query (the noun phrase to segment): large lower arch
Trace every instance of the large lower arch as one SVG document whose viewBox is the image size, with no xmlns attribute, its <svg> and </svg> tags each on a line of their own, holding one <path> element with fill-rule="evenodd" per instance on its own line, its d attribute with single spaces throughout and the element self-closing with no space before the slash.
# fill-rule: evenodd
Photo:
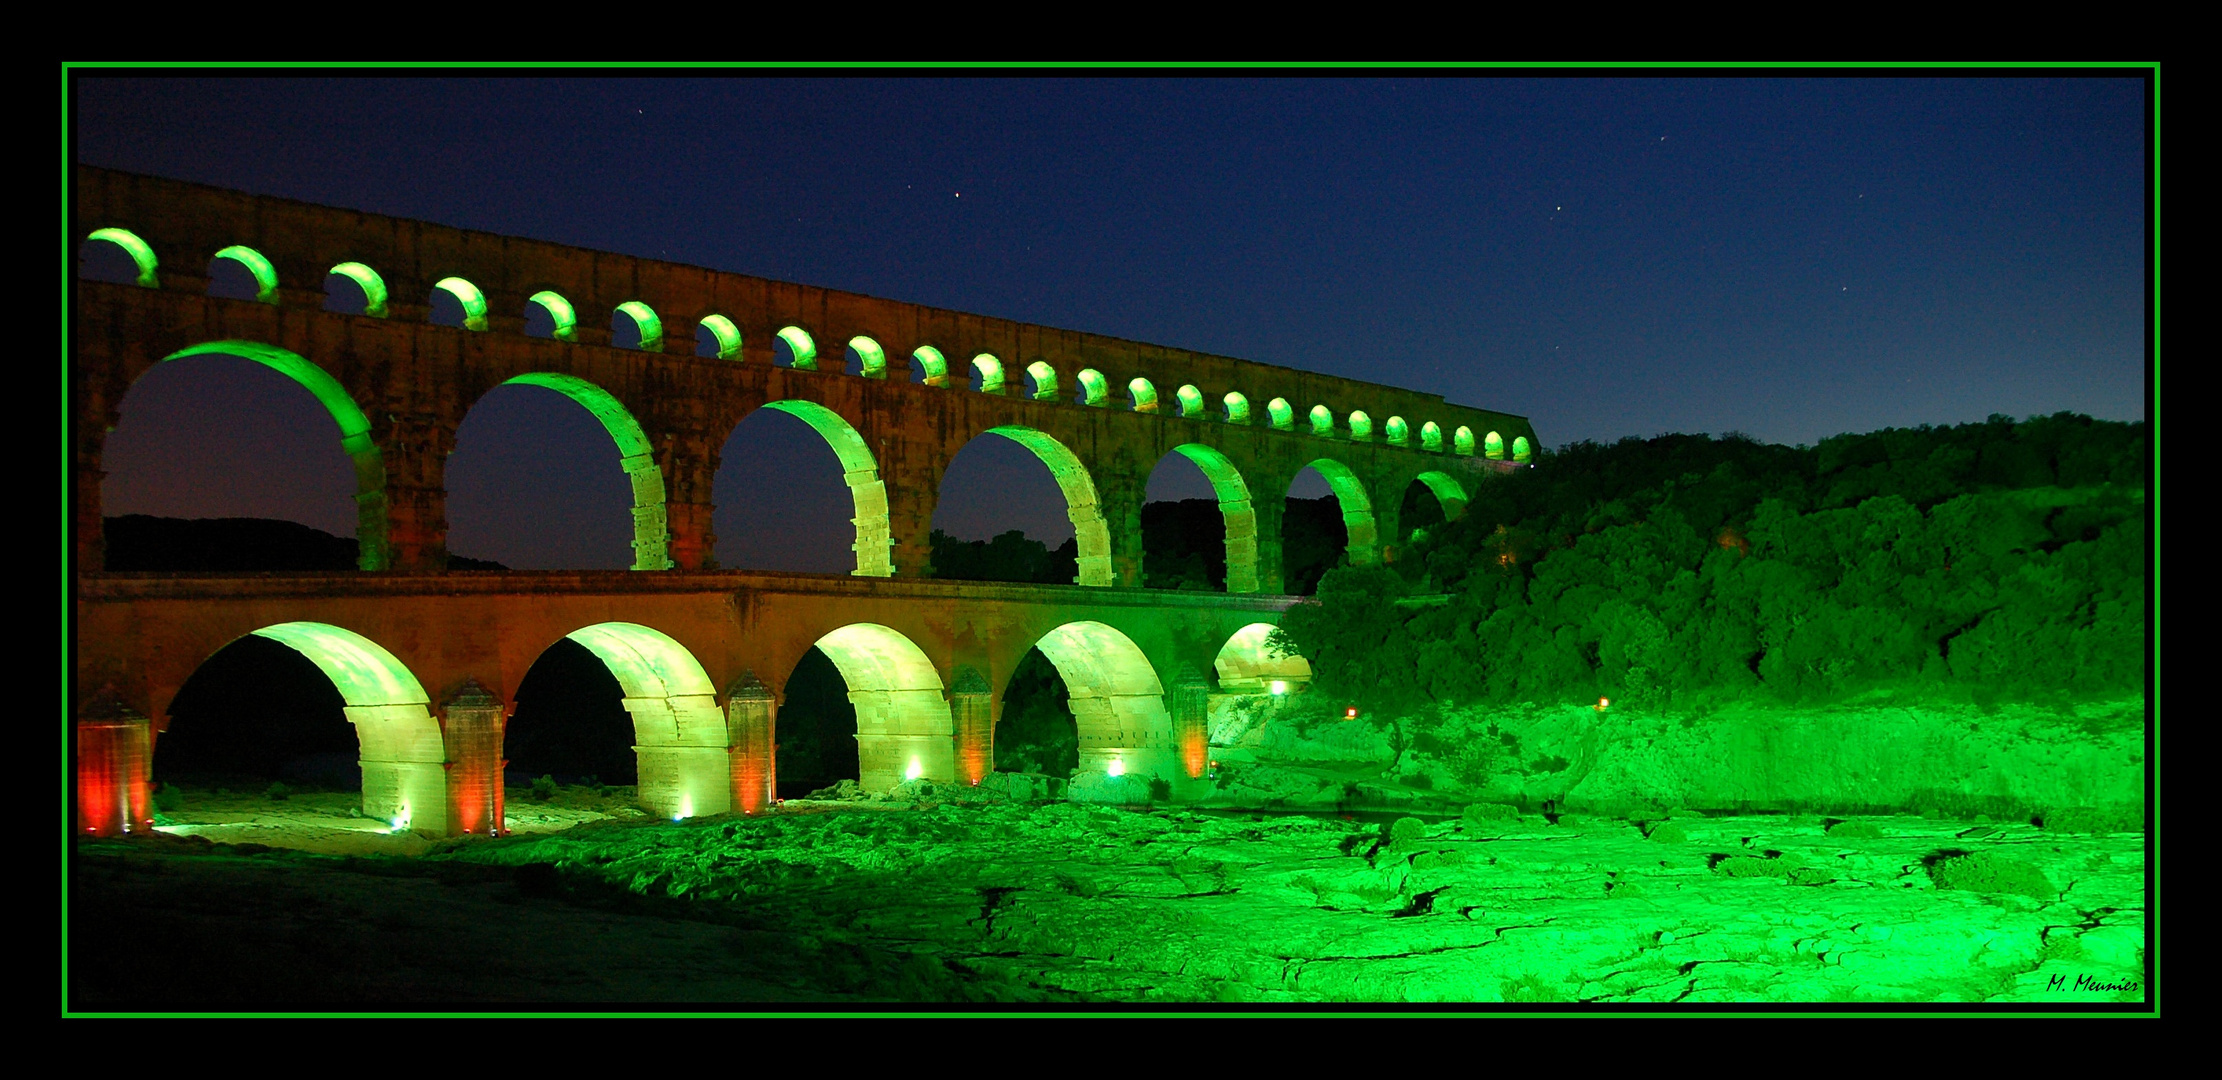
<svg viewBox="0 0 2222 1080">
<path fill-rule="evenodd" d="M 660 570 L 670 568 L 665 482 L 646 434 L 624 405 L 607 391 L 583 379 L 562 373 L 536 372 L 510 378 L 504 385 L 529 385 L 554 390 L 572 399 L 593 414 L 615 442 L 633 493 L 634 538 L 632 542 L 635 553 L 634 570 Z"/>
<path fill-rule="evenodd" d="M 651 811 L 673 819 L 726 812 L 731 806 L 727 726 L 712 683 L 699 663 L 683 645 L 654 628 L 632 623 L 610 622 L 584 627 L 565 636 L 602 659 L 624 692 L 623 704 L 634 725 L 639 804 Z"/>
<path fill-rule="evenodd" d="M 1457 479 L 1442 471 L 1426 471 L 1415 477 L 1431 491 L 1438 500 L 1445 521 L 1455 521 L 1460 517 L 1470 497 Z"/>
<path fill-rule="evenodd" d="M 370 421 L 343 386 L 325 370 L 296 353 L 264 343 L 241 340 L 223 340 L 192 346 L 164 357 L 163 363 L 198 355 L 221 354 L 252 360 L 285 375 L 309 390 L 329 412 L 340 431 L 342 449 L 354 464 L 356 480 L 358 567 L 364 570 L 382 570 L 388 567 L 388 524 L 385 494 L 385 472 L 380 450 L 370 435 Z"/>
<path fill-rule="evenodd" d="M 1256 515 L 1247 484 L 1234 464 L 1222 452 L 1199 443 L 1177 445 L 1176 451 L 1197 465 L 1211 484 L 1218 499 L 1225 527 L 1226 585 L 1228 593 L 1256 593 L 1261 587 L 1257 566 L 1257 532 Z"/>
<path fill-rule="evenodd" d="M 364 814 L 403 829 L 438 836 L 447 832 L 447 779 L 443 765 L 446 757 L 441 727 L 430 714 L 430 698 L 411 671 L 382 646 L 352 631 L 322 622 L 288 622 L 257 629 L 253 634 L 290 647 L 311 661 L 330 679 L 344 701 L 344 713 L 358 733 Z"/>
<path fill-rule="evenodd" d="M 865 791 L 880 792 L 910 779 L 922 778 L 939 783 L 954 782 L 956 773 L 950 708 L 939 676 L 923 651 L 906 636 L 884 625 L 858 622 L 831 632 L 814 643 L 833 662 L 847 684 L 856 715 L 860 782 Z"/>
<path fill-rule="evenodd" d="M 801 419 L 824 438 L 841 463 L 844 480 L 851 492 L 854 511 L 855 540 L 852 545 L 856 561 L 852 576 L 893 577 L 892 537 L 886 488 L 878 471 L 876 458 L 862 436 L 841 416 L 819 403 L 799 400 L 781 400 L 763 406 Z"/>
<path fill-rule="evenodd" d="M 1230 636 L 1216 655 L 1214 665 L 1221 694 L 1281 694 L 1300 691 L 1311 683 L 1312 671 L 1309 662 L 1300 655 L 1275 656 L 1268 643 L 1273 625 L 1261 622 L 1247 625 Z"/>
<path fill-rule="evenodd" d="M 1161 680 L 1143 651 L 1122 632 L 1101 622 L 1081 621 L 1064 624 L 1044 635 L 1035 644 L 1057 669 L 1065 683 L 1079 734 L 1079 773 L 1135 774 L 1171 780 L 1185 775 Z"/>
<path fill-rule="evenodd" d="M 1364 484 L 1349 467 L 1331 458 L 1319 458 L 1307 465 L 1320 473 L 1336 496 L 1346 528 L 1346 550 L 1351 566 L 1372 566 L 1378 562 L 1378 540 L 1376 523 L 1369 495 Z"/>
<path fill-rule="evenodd" d="M 1094 483 L 1086 467 L 1071 450 L 1053 437 L 1037 430 L 1015 425 L 1006 425 L 988 429 L 988 433 L 1009 439 L 1027 448 L 1049 469 L 1066 499 L 1069 519 L 1074 526 L 1078 553 L 1078 584 L 1089 586 L 1110 586 L 1115 583 L 1112 569 L 1109 530 L 1104 518 Z"/>
</svg>

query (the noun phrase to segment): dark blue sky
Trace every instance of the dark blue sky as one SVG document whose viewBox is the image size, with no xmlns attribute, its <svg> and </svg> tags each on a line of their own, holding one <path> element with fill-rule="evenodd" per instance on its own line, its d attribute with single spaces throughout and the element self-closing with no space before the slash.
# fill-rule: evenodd
<svg viewBox="0 0 2222 1080">
<path fill-rule="evenodd" d="M 2144 418 L 2148 159 L 2144 81 L 2132 78 L 739 79 L 131 79 L 78 74 L 73 119 L 79 161 L 311 201 L 714 267 L 1422 388 L 1458 402 L 1528 415 L 1546 444 L 1668 432 L 1744 431 L 1767 441 L 1809 443 L 1838 432 L 2071 410 L 2111 419 Z M 343 533 L 352 527 L 348 466 L 305 393 L 220 360 L 194 360 L 136 387 L 110 447 L 109 512 L 284 516 Z M 541 390 L 499 390 L 469 418 L 451 468 L 452 550 L 526 565 L 623 565 L 627 497 L 613 454 L 584 412 Z M 782 416 L 758 415 L 736 433 L 719 486 L 721 553 L 728 565 L 834 570 L 847 554 L 847 510 L 831 456 Z M 950 531 L 981 537 L 1015 526 L 1054 542 L 1070 534 L 1045 471 L 983 444 L 961 456 L 945 495 Z M 1203 495 L 1185 469 L 1165 469 L 1153 494 Z M 753 496 L 778 477 L 786 504 Z"/>
</svg>

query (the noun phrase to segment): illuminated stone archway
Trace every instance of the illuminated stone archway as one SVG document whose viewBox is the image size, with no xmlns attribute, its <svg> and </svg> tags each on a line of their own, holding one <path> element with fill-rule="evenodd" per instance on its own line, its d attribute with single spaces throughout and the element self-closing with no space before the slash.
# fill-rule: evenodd
<svg viewBox="0 0 2222 1080">
<path fill-rule="evenodd" d="M 1111 586 L 1115 583 L 1111 560 L 1110 536 L 1094 482 L 1086 467 L 1070 449 L 1053 437 L 1037 430 L 1014 425 L 989 428 L 987 433 L 1007 438 L 1027 448 L 1048 468 L 1066 500 L 1068 517 L 1075 530 L 1078 568 L 1077 583 L 1088 586 Z"/>
<path fill-rule="evenodd" d="M 1196 464 L 1213 487 L 1223 518 L 1226 567 L 1226 591 L 1230 593 L 1256 593 L 1261 587 L 1257 567 L 1257 532 L 1256 515 L 1247 484 L 1232 461 L 1216 449 L 1197 443 L 1176 446 L 1174 450 Z"/>
<path fill-rule="evenodd" d="M 654 628 L 632 623 L 610 622 L 584 627 L 565 636 L 588 649 L 605 664 L 624 692 L 623 705 L 633 722 L 638 770 L 638 801 L 657 815 L 674 819 L 725 812 L 731 806 L 727 726 L 712 683 L 701 665 L 683 645 Z"/>
<path fill-rule="evenodd" d="M 1133 774 L 1171 780 L 1184 774 L 1163 686 L 1155 670 L 1141 649 L 1121 631 L 1100 622 L 1080 621 L 1065 624 L 1043 636 L 1035 645 L 1054 665 L 1065 682 L 1078 733 L 1080 774 Z"/>
<path fill-rule="evenodd" d="M 437 836 L 447 832 L 447 779 L 443 763 L 446 757 L 441 727 L 431 714 L 429 696 L 408 667 L 377 643 L 345 628 L 318 622 L 288 622 L 257 629 L 252 634 L 290 647 L 314 664 L 331 682 L 342 698 L 345 718 L 356 728 L 362 777 L 362 811 L 370 817 L 392 823 L 395 828 Z"/>
<path fill-rule="evenodd" d="M 1346 530 L 1346 550 L 1351 566 L 1371 566 L 1378 562 L 1378 536 L 1372 505 L 1364 484 L 1349 467 L 1331 458 L 1319 458 L 1307 464 L 1325 479 L 1338 502 Z"/>
<path fill-rule="evenodd" d="M 951 715 L 940 678 L 926 654 L 904 634 L 880 624 L 858 623 L 835 630 L 814 643 L 843 675 L 856 716 L 860 785 L 868 792 L 884 791 L 909 779 L 924 778 L 941 784 L 955 781 Z"/>
<path fill-rule="evenodd" d="M 855 563 L 852 576 L 893 577 L 892 535 L 886 486 L 880 475 L 877 461 L 863 437 L 839 414 L 813 401 L 784 400 L 765 403 L 765 408 L 791 415 L 803 421 L 821 436 L 836 455 L 852 497 Z"/>
<path fill-rule="evenodd" d="M 1274 657 L 1267 643 L 1274 626 L 1261 622 L 1247 625 L 1231 635 L 1218 652 L 1214 662 L 1220 692 L 1226 694 L 1281 694 L 1298 692 L 1308 686 L 1312 677 L 1311 665 L 1301 656 Z"/>
<path fill-rule="evenodd" d="M 1456 478 L 1439 471 L 1428 471 L 1418 475 L 1415 479 L 1426 487 L 1436 497 L 1445 521 L 1456 521 L 1461 516 L 1469 498 L 1464 488 Z"/>
<path fill-rule="evenodd" d="M 609 392 L 584 379 L 561 373 L 540 372 L 523 374 L 507 380 L 503 385 L 529 385 L 557 391 L 585 408 L 600 422 L 618 448 L 621 467 L 628 477 L 633 497 L 634 539 L 630 542 L 635 552 L 633 570 L 661 570 L 670 568 L 665 482 L 646 435 L 630 411 Z"/>
<path fill-rule="evenodd" d="M 370 421 L 345 388 L 325 370 L 300 355 L 272 345 L 244 340 L 222 340 L 189 347 L 163 358 L 163 363 L 201 355 L 222 354 L 254 361 L 281 373 L 311 392 L 326 409 L 339 429 L 342 449 L 352 461 L 356 476 L 358 567 L 364 570 L 382 570 L 388 567 L 388 549 L 385 474 L 381 452 L 370 436 Z"/>
</svg>

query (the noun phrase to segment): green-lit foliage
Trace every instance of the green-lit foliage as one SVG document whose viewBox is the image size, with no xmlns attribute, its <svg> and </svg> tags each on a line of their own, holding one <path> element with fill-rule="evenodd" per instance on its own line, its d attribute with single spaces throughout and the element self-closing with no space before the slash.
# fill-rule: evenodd
<svg viewBox="0 0 2222 1080">
<path fill-rule="evenodd" d="M 388 314 L 388 291 L 381 277 L 371 268 L 359 262 L 343 262 L 332 267 L 328 273 L 344 277 L 354 282 L 361 290 L 365 299 L 364 314 L 372 317 L 385 318 Z"/>
<path fill-rule="evenodd" d="M 1077 540 L 1071 539 L 1054 551 L 1041 542 L 1027 538 L 1021 530 L 1010 530 L 988 541 L 963 541 L 936 529 L 930 535 L 933 576 L 939 579 L 1049 584 L 1072 584 L 1077 574 Z"/>
<path fill-rule="evenodd" d="M 1366 412 L 1361 410 L 1350 413 L 1348 420 L 1350 438 L 1357 441 L 1370 441 L 1373 433 L 1372 421 Z"/>
<path fill-rule="evenodd" d="M 974 389 L 981 393 L 1001 395 L 1005 389 L 1005 375 L 1000 359 L 989 353 L 982 353 L 975 356 L 971 362 L 974 379 Z"/>
<path fill-rule="evenodd" d="M 1293 426 L 1293 408 L 1285 398 L 1276 397 L 1269 401 L 1267 408 L 1270 425 L 1275 429 L 1291 430 Z"/>
<path fill-rule="evenodd" d="M 914 368 L 920 372 L 923 380 L 931 385 L 945 385 L 947 374 L 946 358 L 938 349 L 929 345 L 922 345 L 913 351 Z"/>
<path fill-rule="evenodd" d="M 1500 433 L 1491 431 L 1486 434 L 1483 445 L 1485 456 L 1491 459 L 1503 459 L 1506 453 L 1504 440 Z"/>
<path fill-rule="evenodd" d="M 1158 403 L 1157 394 L 1152 384 L 1145 378 L 1138 377 L 1130 381 L 1129 388 L 1133 411 L 1153 413 L 1157 411 Z"/>
<path fill-rule="evenodd" d="M 2146 426 L 2061 417 L 1847 436 L 1812 449 L 1764 446 L 1739 437 L 1677 436 L 1565 447 L 1529 469 L 1479 485 L 1462 515 L 1401 550 L 1390 569 L 1331 571 L 1318 587 L 1322 603 L 1292 609 L 1282 629 L 1315 666 L 1321 688 L 1367 705 L 1592 700 L 1686 707 L 1761 695 L 1784 702 L 1829 701 L 1877 690 L 1947 700 L 2110 695 L 2145 684 L 2148 534 L 2143 479 L 2149 446 Z M 1397 609 L 1388 602 L 1410 592 L 1450 596 L 1443 605 Z"/>
<path fill-rule="evenodd" d="M 638 331 L 638 349 L 647 352 L 658 352 L 662 351 L 663 333 L 661 319 L 649 306 L 634 299 L 617 305 L 616 311 L 630 319 Z"/>
<path fill-rule="evenodd" d="M 576 311 L 572 304 L 564 297 L 552 291 L 541 291 L 528 298 L 528 303 L 537 304 L 547 312 L 552 321 L 551 337 L 563 341 L 576 341 Z"/>
<path fill-rule="evenodd" d="M 1871 822 L 1856 820 L 1834 822 L 1826 828 L 1826 835 L 1834 840 L 1879 839 L 1884 835 L 1881 829 Z"/>
<path fill-rule="evenodd" d="M 158 288 L 157 263 L 156 257 L 150 246 L 135 234 L 125 229 L 109 227 L 95 230 L 88 235 L 88 240 L 101 241 L 115 244 L 129 254 L 137 268 L 138 274 L 136 282 L 141 287 Z"/>
<path fill-rule="evenodd" d="M 507 384 L 533 385 L 558 391 L 587 409 L 602 425 L 618 448 L 621 468 L 627 473 L 634 494 L 635 570 L 656 570 L 670 568 L 665 511 L 666 488 L 660 469 L 654 461 L 646 435 L 624 405 L 604 389 L 574 375 L 540 372 L 515 376 Z"/>
<path fill-rule="evenodd" d="M 459 277 L 446 277 L 435 283 L 435 289 L 450 294 L 461 306 L 464 314 L 463 327 L 473 331 L 486 331 L 488 323 L 486 318 L 487 304 L 484 294 L 472 283 Z"/>
<path fill-rule="evenodd" d="M 1096 369 L 1088 368 L 1080 371 L 1076 377 L 1080 387 L 1080 403 L 1091 406 L 1102 407 L 1108 403 L 1108 383 L 1104 375 Z"/>
<path fill-rule="evenodd" d="M 1475 450 L 1475 438 L 1472 428 L 1462 425 L 1455 430 L 1453 440 L 1454 452 L 1461 456 L 1472 456 Z"/>
<path fill-rule="evenodd" d="M 1421 444 L 1423 449 L 1438 452 L 1442 451 L 1442 432 L 1440 426 L 1431 420 L 1423 424 L 1421 430 Z"/>
<path fill-rule="evenodd" d="M 1393 445 L 1406 445 L 1409 441 L 1409 428 L 1407 422 L 1400 416 L 1391 415 L 1385 423 L 1384 428 L 1385 436 L 1388 442 Z"/>
<path fill-rule="evenodd" d="M 1335 432 L 1333 413 L 1324 405 L 1315 405 L 1310 411 L 1309 416 L 1310 432 L 1316 436 L 1331 436 Z"/>
<path fill-rule="evenodd" d="M 868 378 L 883 379 L 885 375 L 885 353 L 881 346 L 872 338 L 860 335 L 852 338 L 848 344 L 849 349 L 856 353 L 859 360 L 860 376 Z"/>
<path fill-rule="evenodd" d="M 1045 361 L 1037 360 L 1028 365 L 1027 371 L 1034 384 L 1034 390 L 1031 396 L 1036 400 L 1049 401 L 1057 401 L 1059 393 L 1055 369 Z"/>
<path fill-rule="evenodd" d="M 1524 462 L 1530 460 L 1532 453 L 1531 444 L 1525 436 L 1515 437 L 1513 444 L 1513 456 L 1515 461 Z"/>
<path fill-rule="evenodd" d="M 789 354 L 791 367 L 800 370 L 817 370 L 816 349 L 814 340 L 809 333 L 797 326 L 782 327 L 776 334 L 777 339 L 785 344 Z"/>
<path fill-rule="evenodd" d="M 257 284 L 257 302 L 275 305 L 278 301 L 278 280 L 274 266 L 263 256 L 253 249 L 242 245 L 232 245 L 218 251 L 213 258 L 220 259 L 231 259 L 246 268 L 252 275 Z"/>
<path fill-rule="evenodd" d="M 1678 823 L 1667 821 L 1653 824 L 1645 833 L 1647 839 L 1658 843 L 1686 843 L 1689 839 L 1687 829 Z"/>
<path fill-rule="evenodd" d="M 715 357 L 719 359 L 736 360 L 742 356 L 743 337 L 738 327 L 728 318 L 720 314 L 713 314 L 702 318 L 699 325 L 709 331 L 715 340 Z"/>
<path fill-rule="evenodd" d="M 1195 385 L 1182 385 L 1175 394 L 1180 406 L 1180 415 L 1186 418 L 1199 418 L 1203 415 L 1204 399 L 1202 392 Z"/>
<path fill-rule="evenodd" d="M 1237 392 L 1229 392 L 1223 400 L 1226 413 L 1226 421 L 1231 424 L 1248 424 L 1250 420 L 1249 404 L 1245 396 Z"/>
<path fill-rule="evenodd" d="M 2056 900 L 2060 893 L 2037 867 L 2008 856 L 1985 851 L 1981 852 L 1943 852 L 1924 860 L 1936 888 L 1943 890 L 1961 890 L 2022 895 L 2045 901 Z"/>
</svg>

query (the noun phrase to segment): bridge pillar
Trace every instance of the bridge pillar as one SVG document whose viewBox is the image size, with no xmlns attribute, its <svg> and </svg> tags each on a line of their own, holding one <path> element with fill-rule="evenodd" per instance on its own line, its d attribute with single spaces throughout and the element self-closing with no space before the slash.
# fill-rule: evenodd
<svg viewBox="0 0 2222 1080">
<path fill-rule="evenodd" d="M 714 551 L 712 487 L 718 463 L 717 450 L 707 436 L 689 432 L 666 437 L 657 456 L 667 488 L 665 507 L 669 540 L 668 559 L 679 570 L 701 570 L 710 565 Z"/>
<path fill-rule="evenodd" d="M 940 472 L 920 469 L 903 450 L 900 442 L 882 446 L 882 473 L 888 507 L 888 522 L 892 543 L 895 576 L 924 577 L 931 575 L 931 532 Z"/>
<path fill-rule="evenodd" d="M 776 701 L 771 691 L 749 670 L 728 690 L 727 721 L 730 736 L 729 759 L 732 808 L 750 816 L 761 813 L 776 804 Z"/>
<path fill-rule="evenodd" d="M 950 717 L 950 705 L 936 689 L 851 691 L 848 696 L 857 713 L 860 785 L 869 792 L 885 791 L 914 777 L 940 783 L 956 782 L 954 743 Z"/>
<path fill-rule="evenodd" d="M 1144 545 L 1141 518 L 1142 507 L 1146 496 L 1143 487 L 1120 477 L 1099 480 L 1100 505 L 1111 543 L 1110 560 L 1111 583 L 1119 587 L 1140 587 L 1143 582 Z"/>
<path fill-rule="evenodd" d="M 950 701 L 958 782 L 977 787 L 994 768 L 994 731 L 993 702 L 989 683 L 977 668 L 968 665 L 958 668 L 953 685 Z"/>
<path fill-rule="evenodd" d="M 455 427 L 440 417 L 390 414 L 388 423 L 373 427 L 384 471 L 383 486 L 387 569 L 406 573 L 440 572 L 446 568 L 444 462 L 455 446 Z"/>
<path fill-rule="evenodd" d="M 76 724 L 76 777 L 77 781 L 76 834 L 105 837 L 152 832 L 150 769 L 153 739 L 149 719 L 124 705 L 112 688 L 105 688 L 84 705 Z"/>
<path fill-rule="evenodd" d="M 622 703 L 635 724 L 638 771 L 637 799 L 642 807 L 662 817 L 676 819 L 727 812 L 731 807 L 731 773 L 729 720 L 710 695 L 675 695 L 668 697 L 626 697 Z"/>
<path fill-rule="evenodd" d="M 1285 496 L 1254 499 L 1257 592 L 1268 594 L 1281 594 L 1285 591 L 1282 533 L 1286 501 Z"/>
<path fill-rule="evenodd" d="M 443 703 L 441 724 L 446 760 L 448 809 L 447 834 L 497 836 L 506 834 L 503 741 L 506 720 L 504 703 L 475 680 L 467 678 L 462 686 Z"/>
</svg>

